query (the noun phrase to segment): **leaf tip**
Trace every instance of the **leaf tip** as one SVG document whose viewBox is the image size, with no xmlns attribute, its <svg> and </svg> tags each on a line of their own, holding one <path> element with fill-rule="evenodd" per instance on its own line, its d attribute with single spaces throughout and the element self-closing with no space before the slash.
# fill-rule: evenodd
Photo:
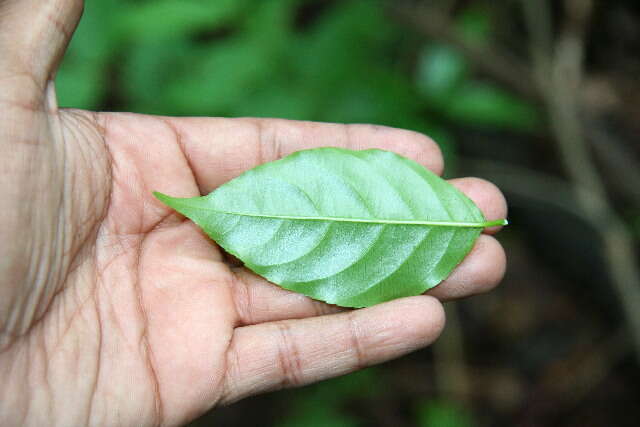
<svg viewBox="0 0 640 427">
<path fill-rule="evenodd" d="M 504 226 L 508 225 L 508 220 L 506 219 L 500 219 L 498 220 L 488 221 L 481 224 L 482 229 L 483 228 L 500 226 Z"/>
<path fill-rule="evenodd" d="M 171 206 L 171 202 L 173 199 L 172 197 L 165 194 L 161 193 L 157 191 L 153 191 L 153 193 L 152 194 L 160 201 L 166 205 Z"/>
</svg>

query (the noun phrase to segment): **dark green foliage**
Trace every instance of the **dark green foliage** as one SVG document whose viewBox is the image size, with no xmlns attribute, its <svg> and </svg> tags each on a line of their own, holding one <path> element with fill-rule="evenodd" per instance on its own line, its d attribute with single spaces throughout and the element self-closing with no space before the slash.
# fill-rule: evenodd
<svg viewBox="0 0 640 427">
<path fill-rule="evenodd" d="M 434 399 L 420 402 L 417 406 L 417 421 L 419 427 L 473 427 L 475 424 L 472 416 L 466 409 L 452 401 L 441 399 Z"/>
<path fill-rule="evenodd" d="M 87 2 L 84 17 L 57 78 L 60 105 L 84 108 L 103 108 L 160 114 L 221 116 L 255 116 L 345 122 L 369 122 L 408 128 L 428 133 L 440 143 L 449 158 L 451 137 L 445 126 L 450 122 L 528 129 L 535 123 L 535 115 L 530 106 L 496 87 L 473 81 L 465 61 L 458 52 L 446 46 L 427 44 L 419 58 L 415 82 L 408 78 L 410 61 L 402 46 L 407 43 L 406 29 L 389 19 L 380 1 L 345 1 L 330 3 L 302 29 L 296 23 L 302 6 L 323 3 L 311 1 L 273 0 L 269 2 L 176 0 L 145 2 L 118 0 Z M 460 18 L 459 24 L 465 34 L 479 42 L 487 38 L 490 30 L 485 13 L 471 11 Z M 425 116 L 425 110 L 438 113 Z"/>
<path fill-rule="evenodd" d="M 310 427 L 363 427 L 369 425 L 363 418 L 349 413 L 345 408 L 349 403 L 374 398 L 384 390 L 384 386 L 380 380 L 379 371 L 374 368 L 370 368 L 365 370 L 353 373 L 347 376 L 330 380 L 312 387 L 308 387 L 295 393 L 292 399 L 288 401 L 289 411 L 281 416 L 279 421 L 275 423 L 275 427 L 297 427 L 301 426 Z"/>
</svg>

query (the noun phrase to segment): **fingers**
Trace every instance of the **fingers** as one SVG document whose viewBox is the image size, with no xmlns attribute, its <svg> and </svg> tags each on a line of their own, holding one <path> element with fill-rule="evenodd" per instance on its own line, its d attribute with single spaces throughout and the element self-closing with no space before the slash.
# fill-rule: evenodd
<svg viewBox="0 0 640 427">
<path fill-rule="evenodd" d="M 182 118 L 168 120 L 181 144 L 198 182 L 202 194 L 206 194 L 245 171 L 262 163 L 272 161 L 299 150 L 324 146 L 334 146 L 355 149 L 377 148 L 389 150 L 413 159 L 439 175 L 443 171 L 443 159 L 437 144 L 427 137 L 415 132 L 379 126 L 333 124 L 272 119 L 235 119 Z"/>
<path fill-rule="evenodd" d="M 430 344 L 438 337 L 444 325 L 444 310 L 436 299 L 425 296 L 417 296 L 393 301 L 364 309 L 306 319 L 275 322 L 238 328 L 234 332 L 227 359 L 227 372 L 221 403 L 230 403 L 249 395 L 285 387 L 298 386 L 341 375 L 400 356 Z"/>
<path fill-rule="evenodd" d="M 83 5 L 83 0 L 8 0 L 0 3 L 0 55 L 3 59 L 0 71 L 0 77 L 6 77 L 21 74 L 30 76 L 37 85 L 43 88 L 46 82 L 52 78 L 56 68 L 76 27 L 82 11 Z"/>
</svg>

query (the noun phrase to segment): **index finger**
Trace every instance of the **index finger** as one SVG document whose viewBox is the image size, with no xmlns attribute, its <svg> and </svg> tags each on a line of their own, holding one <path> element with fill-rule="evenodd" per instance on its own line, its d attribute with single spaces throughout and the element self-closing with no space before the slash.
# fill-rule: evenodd
<svg viewBox="0 0 640 427">
<path fill-rule="evenodd" d="M 416 132 L 376 125 L 324 123 L 278 119 L 265 119 L 243 118 L 238 119 L 198 118 L 167 118 L 167 122 L 174 130 L 195 176 L 202 194 L 206 194 L 245 171 L 263 163 L 273 161 L 299 150 L 327 146 L 360 149 L 378 148 L 395 152 L 416 161 L 437 174 L 441 174 L 444 166 L 441 152 L 437 144 L 425 135 Z"/>
</svg>

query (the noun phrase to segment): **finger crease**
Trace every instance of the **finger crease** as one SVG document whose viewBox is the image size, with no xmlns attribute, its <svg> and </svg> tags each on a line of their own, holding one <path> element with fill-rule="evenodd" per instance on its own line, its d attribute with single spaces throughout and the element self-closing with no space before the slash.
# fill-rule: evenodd
<svg viewBox="0 0 640 427">
<path fill-rule="evenodd" d="M 302 365 L 299 352 L 291 335 L 291 329 L 286 322 L 277 322 L 276 326 L 280 335 L 278 351 L 278 359 L 280 366 L 282 377 L 281 387 L 294 387 L 304 384 Z"/>
<path fill-rule="evenodd" d="M 185 145 L 184 138 L 182 133 L 175 124 L 168 119 L 162 119 L 162 121 L 169 129 L 173 134 L 177 145 L 186 163 L 188 169 L 191 173 L 193 181 L 195 182 L 198 187 L 200 194 L 203 194 L 203 189 L 197 179 L 195 169 L 187 150 Z"/>
<path fill-rule="evenodd" d="M 365 352 L 363 348 L 359 332 L 359 328 L 355 319 L 355 315 L 356 311 L 352 311 L 347 314 L 348 323 L 349 327 L 349 335 L 351 347 L 353 348 L 355 359 L 355 363 L 354 370 L 359 370 L 364 368 L 369 365 L 366 362 Z"/>
<path fill-rule="evenodd" d="M 244 326 L 253 324 L 251 305 L 251 292 L 247 283 L 238 274 L 233 274 L 232 282 L 233 298 L 236 313 L 241 325 Z"/>
</svg>

